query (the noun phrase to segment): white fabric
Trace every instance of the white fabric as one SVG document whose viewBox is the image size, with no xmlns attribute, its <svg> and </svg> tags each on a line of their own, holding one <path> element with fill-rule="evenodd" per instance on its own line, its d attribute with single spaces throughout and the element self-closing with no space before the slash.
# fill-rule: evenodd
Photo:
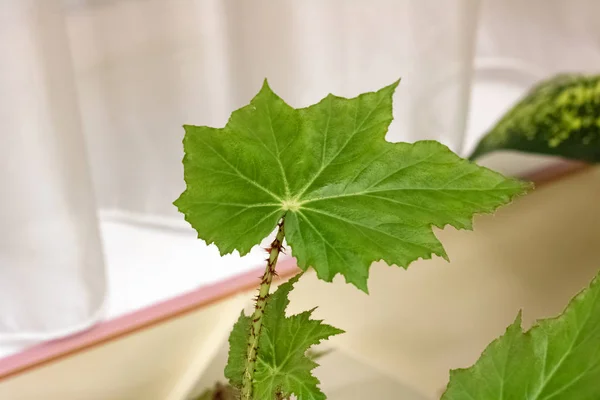
<svg viewBox="0 0 600 400">
<path fill-rule="evenodd" d="M 0 337 L 42 337 L 48 334 L 58 335 L 74 329 L 87 327 L 100 311 L 105 295 L 105 276 L 97 223 L 83 136 L 63 15 L 52 1 L 2 1 L 0 5 L 0 148 L 2 197 L 0 205 Z"/>
<path fill-rule="evenodd" d="M 470 93 L 479 80 L 496 79 L 496 86 L 515 85 L 517 94 L 536 79 L 564 69 L 592 71 L 600 66 L 600 29 L 594 20 L 600 10 L 600 3 L 593 0 L 520 1 L 468 0 L 329 0 L 287 1 L 181 0 L 0 0 L 0 185 L 0 340 L 6 341 L 27 337 L 38 340 L 58 336 L 94 323 L 108 308 L 109 316 L 148 303 L 152 299 L 124 304 L 119 299 L 137 296 L 134 286 L 116 283 L 113 270 L 108 280 L 98 231 L 108 223 L 97 217 L 96 210 L 127 216 L 129 221 L 141 218 L 162 226 L 175 224 L 190 232 L 171 203 L 184 188 L 182 177 L 182 123 L 223 126 L 231 110 L 248 102 L 266 76 L 274 90 L 294 106 L 310 105 L 329 92 L 349 96 L 381 87 L 403 77 L 395 99 L 395 118 L 388 136 L 389 140 L 438 139 L 460 152 L 472 145 L 485 126 L 466 130 Z M 121 246 L 104 246 L 109 264 L 131 269 L 123 275 L 127 282 L 145 281 L 141 252 L 127 253 L 136 241 L 123 236 Z M 178 288 L 182 291 L 255 265 L 254 256 L 220 264 L 219 276 L 199 275 Z M 183 252 L 171 261 L 211 269 L 215 250 L 198 245 L 201 251 L 175 246 L 172 251 Z M 488 93 L 471 106 L 486 111 Z M 173 295 L 178 291 L 166 290 L 155 299 Z M 150 239 L 144 245 L 160 246 L 161 241 Z M 110 280 L 111 300 L 107 300 L 106 287 Z"/>
</svg>

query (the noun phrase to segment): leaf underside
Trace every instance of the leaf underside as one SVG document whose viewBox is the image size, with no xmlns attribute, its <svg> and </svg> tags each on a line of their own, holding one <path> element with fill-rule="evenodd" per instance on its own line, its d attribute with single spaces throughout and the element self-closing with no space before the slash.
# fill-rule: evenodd
<svg viewBox="0 0 600 400">
<path fill-rule="evenodd" d="M 370 264 L 378 260 L 405 267 L 418 258 L 447 257 L 443 248 L 431 228 L 451 225 L 460 229 L 471 229 L 473 214 L 490 213 L 527 189 L 527 185 L 461 159 L 439 142 L 422 141 L 412 144 L 386 142 L 385 135 L 392 119 L 392 97 L 398 82 L 379 90 L 350 99 L 329 95 L 315 105 L 299 109 L 292 108 L 274 93 L 266 82 L 249 105 L 233 112 L 225 128 L 186 125 L 184 141 L 184 171 L 187 188 L 175 204 L 204 241 L 216 244 L 222 255 L 238 250 L 242 256 L 271 233 L 280 219 L 285 218 L 286 239 L 301 269 L 313 267 L 319 278 L 330 282 L 338 272 L 349 282 L 366 292 Z"/>
<path fill-rule="evenodd" d="M 592 76 L 561 74 L 543 82 L 535 87 L 504 116 L 500 120 L 481 140 L 470 158 L 475 159 L 485 154 L 499 150 L 514 150 L 526 152 L 553 155 L 590 162 L 600 162 L 600 75 Z"/>
<path fill-rule="evenodd" d="M 302 400 L 322 400 L 327 398 L 318 387 L 319 381 L 311 372 L 318 365 L 307 352 L 309 348 L 332 336 L 343 333 L 343 331 L 323 323 L 319 320 L 310 319 L 313 310 L 288 317 L 284 314 L 289 302 L 288 295 L 301 275 L 298 275 L 282 285 L 272 294 L 266 307 L 259 342 L 259 349 L 253 387 L 253 398 L 258 400 L 273 399 L 276 393 L 282 398 L 287 398 L 293 395 Z M 247 337 L 250 327 L 250 318 L 242 314 L 234 326 L 229 339 L 230 347 L 228 363 L 224 374 L 235 388 L 241 386 L 247 348 Z"/>
<path fill-rule="evenodd" d="M 504 335 L 490 344 L 476 363 L 470 368 L 451 371 L 449 385 L 441 400 L 501 400 L 505 399 L 550 400 L 595 400 L 600 398 L 600 273 L 592 282 L 590 286 L 575 297 L 560 316 L 540 321 L 533 328 L 526 332 L 522 331 L 520 314 Z"/>
</svg>

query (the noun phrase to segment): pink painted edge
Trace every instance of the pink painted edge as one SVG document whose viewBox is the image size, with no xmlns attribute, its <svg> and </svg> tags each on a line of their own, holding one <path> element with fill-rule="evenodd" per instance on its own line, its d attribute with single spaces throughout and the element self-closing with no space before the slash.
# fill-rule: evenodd
<svg viewBox="0 0 600 400">
<path fill-rule="evenodd" d="M 0 381 L 7 378 L 43 364 L 57 360 L 83 350 L 135 332 L 144 328 L 184 314 L 195 310 L 240 292 L 250 290 L 258 284 L 264 268 L 258 268 L 253 270 L 219 282 L 201 287 L 193 291 L 101 323 L 81 333 L 64 338 L 39 344 L 16 354 L 0 359 Z M 281 262 L 277 268 L 280 277 L 284 278 L 294 275 L 298 270 L 295 259 L 289 259 Z"/>
<path fill-rule="evenodd" d="M 563 177 L 581 170 L 590 167 L 590 164 L 580 161 L 562 159 L 546 167 L 532 170 L 521 175 L 520 178 L 534 182 L 538 186 L 545 183 L 558 180 Z"/>
</svg>

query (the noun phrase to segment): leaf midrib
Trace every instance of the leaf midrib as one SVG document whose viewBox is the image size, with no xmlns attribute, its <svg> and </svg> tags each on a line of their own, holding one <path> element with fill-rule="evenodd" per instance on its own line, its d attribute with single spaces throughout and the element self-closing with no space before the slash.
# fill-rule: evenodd
<svg viewBox="0 0 600 400">
<path fill-rule="evenodd" d="M 367 116 L 363 119 L 358 127 L 356 125 L 358 114 L 360 107 L 360 101 L 361 97 L 359 96 L 359 101 L 356 105 L 356 109 L 354 119 L 354 127 L 352 132 L 344 144 L 340 148 L 332 158 L 324 165 L 322 164 L 318 171 L 314 174 L 311 180 L 299 191 L 298 198 L 300 198 L 311 186 L 318 178 L 327 167 L 338 157 L 357 134 L 361 132 L 361 129 L 364 124 L 370 117 L 376 109 L 380 106 L 384 99 L 384 95 L 380 98 L 376 106 L 371 109 L 367 114 Z M 329 112 L 329 117 L 331 114 L 331 109 Z"/>
<path fill-rule="evenodd" d="M 281 161 L 281 154 L 279 150 L 277 139 L 274 131 L 273 124 L 273 119 L 271 113 L 269 102 L 266 102 L 266 107 L 269 121 L 269 125 L 275 147 L 276 154 L 275 158 L 278 164 L 283 180 L 284 185 L 285 193 L 288 198 L 290 197 L 290 189 L 285 170 Z M 265 147 L 267 146 L 263 144 Z"/>
<path fill-rule="evenodd" d="M 432 250 L 423 245 L 418 243 L 412 242 L 403 238 L 394 235 L 388 232 L 378 229 L 377 230 L 377 226 L 371 226 L 359 223 L 358 221 L 351 220 L 335 214 L 329 213 L 325 211 L 317 209 L 304 207 L 303 210 L 311 211 L 320 214 L 333 218 L 357 227 L 361 227 L 381 234 L 403 242 L 409 244 L 417 246 L 429 251 Z"/>
<path fill-rule="evenodd" d="M 199 139 L 211 150 L 236 173 L 239 177 L 248 182 L 254 186 L 262 190 L 266 193 L 270 195 L 275 199 L 281 202 L 284 202 L 281 198 L 271 191 L 258 183 L 254 180 L 249 178 L 244 174 L 237 168 L 232 164 L 220 153 L 212 146 L 205 140 L 202 139 L 202 135 L 198 135 Z"/>
<path fill-rule="evenodd" d="M 336 195 L 317 197 L 302 199 L 299 204 L 306 204 L 312 202 L 347 197 L 368 195 L 369 194 L 382 192 L 405 191 L 423 191 L 446 192 L 482 192 L 505 191 L 512 191 L 515 189 L 510 187 L 503 188 L 499 188 L 496 186 L 489 188 L 478 189 L 472 188 L 438 188 L 416 187 L 407 187 L 372 190 L 350 193 L 344 193 Z"/>
</svg>

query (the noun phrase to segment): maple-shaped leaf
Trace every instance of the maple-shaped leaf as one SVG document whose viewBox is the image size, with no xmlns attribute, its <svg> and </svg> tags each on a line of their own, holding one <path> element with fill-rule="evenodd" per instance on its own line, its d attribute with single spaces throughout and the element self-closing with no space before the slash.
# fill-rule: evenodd
<svg viewBox="0 0 600 400">
<path fill-rule="evenodd" d="M 471 368 L 451 371 L 449 386 L 441 400 L 504 400 L 522 399 L 533 400 L 593 400 L 600 399 L 600 274 L 592 282 L 590 286 L 575 297 L 560 316 L 540 321 L 526 333 L 522 331 L 520 314 L 504 335 L 490 344 L 481 357 Z"/>
<path fill-rule="evenodd" d="M 287 398 L 292 395 L 301 400 L 320 400 L 327 399 L 318 387 L 319 381 L 311 372 L 318 365 L 307 352 L 309 348 L 332 336 L 344 331 L 310 318 L 313 310 L 286 317 L 285 311 L 289 303 L 288 295 L 301 275 L 297 275 L 282 285 L 272 294 L 266 307 L 259 342 L 259 349 L 254 377 L 253 398 L 258 400 L 273 399 L 277 393 L 280 398 Z M 250 328 L 250 318 L 242 314 L 234 326 L 229 339 L 230 346 L 228 363 L 224 374 L 234 387 L 241 387 L 247 352 L 248 335 Z"/>
<path fill-rule="evenodd" d="M 329 95 L 317 104 L 297 110 L 289 106 L 271 90 L 266 83 L 248 105 L 234 112 L 223 129 L 185 125 L 184 150 L 184 171 L 187 188 L 175 204 L 206 243 L 215 243 L 223 254 L 237 250 L 244 255 L 270 233 L 281 218 L 285 219 L 286 240 L 303 271 L 312 266 L 320 278 L 330 282 L 338 272 L 360 289 L 367 291 L 368 270 L 372 262 L 378 260 L 404 267 L 419 258 L 446 257 L 443 247 L 433 233 L 432 226 L 442 227 L 448 224 L 460 229 L 470 229 L 473 214 L 491 212 L 526 190 L 529 186 L 462 159 L 436 141 L 422 141 L 412 144 L 386 142 L 385 136 L 392 118 L 392 96 L 398 82 L 377 91 L 349 99 Z"/>
<path fill-rule="evenodd" d="M 491 152 L 501 150 L 515 150 L 525 152 L 553 155 L 590 162 L 600 162 L 600 75 L 590 76 L 576 74 L 559 74 L 536 85 L 509 111 L 497 123 L 480 141 L 470 158 L 474 159 Z"/>
</svg>

